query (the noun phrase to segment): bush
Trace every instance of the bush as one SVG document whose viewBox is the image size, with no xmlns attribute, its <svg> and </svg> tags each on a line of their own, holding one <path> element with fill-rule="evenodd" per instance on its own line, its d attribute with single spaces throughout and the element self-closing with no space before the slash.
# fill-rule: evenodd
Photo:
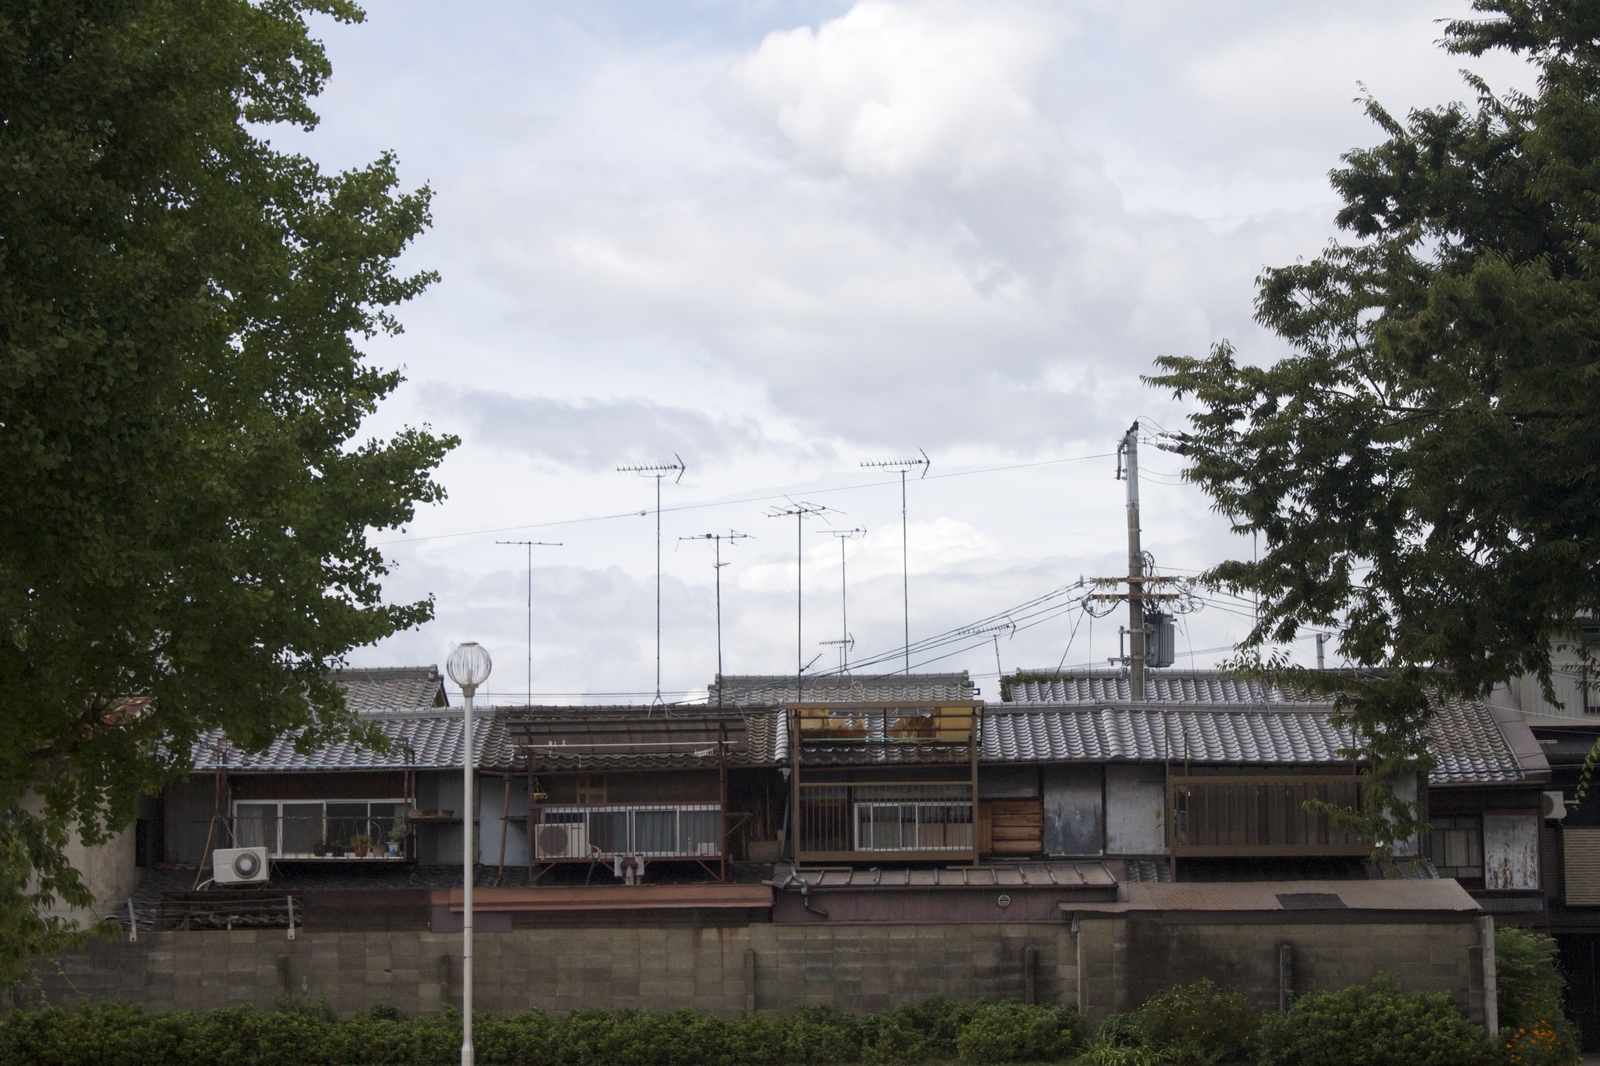
<svg viewBox="0 0 1600 1066">
<path fill-rule="evenodd" d="M 751 1015 L 719 1018 L 694 1012 L 576 1011 L 564 1016 L 533 1012 L 475 1015 L 474 1034 L 478 1060 L 486 1066 L 743 1066 L 867 1063 L 895 1066 L 954 1059 L 980 1064 L 1055 1059 L 1068 1055 L 1082 1028 L 1076 1010 L 1060 1007 L 1027 1007 L 1013 1003 L 974 1005 L 935 1000 L 876 1015 L 858 1015 L 821 1007 L 802 1008 L 788 1018 Z M 433 1066 L 456 1059 L 461 1037 L 459 1014 L 451 1010 L 412 1018 L 389 1006 L 340 1020 L 324 1005 L 287 999 L 275 1012 L 242 1007 L 202 1013 L 154 1013 L 126 1004 L 11 1011 L 0 1018 L 0 1066 L 301 1066 Z"/>
<path fill-rule="evenodd" d="M 1565 1018 L 1562 1009 L 1563 980 L 1556 964 L 1557 948 L 1551 937 L 1515 928 L 1498 929 L 1495 940 L 1501 1059 L 1509 1066 L 1572 1066 L 1581 1060 L 1575 1027 Z"/>
<path fill-rule="evenodd" d="M 1158 1053 L 1148 1045 L 1138 1012 L 1113 1015 L 1107 1018 L 1097 1030 L 1086 1051 L 1085 1057 L 1092 1066 L 1155 1066 L 1160 1060 Z"/>
<path fill-rule="evenodd" d="M 1259 1021 L 1258 1013 L 1243 994 L 1222 991 L 1208 980 L 1166 990 L 1150 997 L 1136 1014 L 1147 1045 L 1159 1052 L 1161 1060 L 1179 1066 L 1211 1066 L 1215 1064 L 1244 1061 L 1248 1056 Z"/>
<path fill-rule="evenodd" d="M 1077 1045 L 1082 1032 L 1082 1018 L 1074 1008 L 1064 1006 L 1032 1007 L 1013 1002 L 980 1005 L 972 1018 L 961 1031 L 956 1043 L 960 1060 L 965 1063 L 1001 1063 L 1055 1060 L 1065 1058 Z"/>
<path fill-rule="evenodd" d="M 1297 999 L 1286 1014 L 1269 1014 L 1264 1018 L 1257 1035 L 1257 1063 L 1264 1066 L 1490 1066 L 1495 1054 L 1482 1029 L 1469 1021 L 1455 1008 L 1447 994 L 1401 993 L 1390 984 L 1380 983 L 1376 987 L 1354 986 L 1335 992 L 1306 994 Z"/>
</svg>

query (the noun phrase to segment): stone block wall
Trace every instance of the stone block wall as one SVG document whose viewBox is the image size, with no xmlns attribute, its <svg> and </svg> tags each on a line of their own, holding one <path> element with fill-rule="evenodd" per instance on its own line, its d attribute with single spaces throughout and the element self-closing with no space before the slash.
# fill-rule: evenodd
<svg viewBox="0 0 1600 1066">
<path fill-rule="evenodd" d="M 531 929 L 475 937 L 475 1005 L 489 1011 L 641 1008 L 663 1010 L 687 1007 L 722 1014 L 823 1004 L 850 1010 L 878 1010 L 940 996 L 966 1000 L 1034 997 L 1038 1002 L 1072 1002 L 1076 993 L 1075 951 L 1066 925 L 947 925 L 799 927 L 761 924 L 732 928 L 650 927 Z M 285 992 L 326 1002 L 341 1014 L 383 1003 L 418 1013 L 461 1002 L 460 936 L 427 932 L 300 932 L 289 942 L 282 930 L 141 933 L 138 942 L 95 943 L 86 951 L 37 966 L 38 983 L 14 990 L 16 1002 L 133 1001 L 155 1009 L 207 1009 L 241 1002 L 271 1008 Z"/>
<path fill-rule="evenodd" d="M 1261 1009 L 1277 1009 L 1284 960 L 1292 993 L 1330 990 L 1392 972 L 1405 990 L 1448 991 L 1465 1011 L 1482 1015 L 1481 932 L 1473 922 L 1295 923 L 1164 922 L 1158 918 L 1083 918 L 1075 935 L 1067 922 L 1056 923 L 687 927 L 548 928 L 479 935 L 475 940 L 475 1005 L 489 1011 L 592 1008 L 695 1009 L 720 1014 L 824 1005 L 850 1010 L 880 1010 L 941 996 L 960 1000 L 1011 999 L 1077 1004 L 1094 1024 L 1109 1014 L 1132 1009 L 1157 989 L 1204 978 L 1247 993 Z M 205 1009 L 243 1003 L 270 1008 L 286 993 L 326 1002 L 342 1014 L 385 1003 L 409 1012 L 429 1012 L 461 1001 L 460 936 L 444 933 L 299 931 L 291 942 L 281 930 L 141 933 L 138 942 L 94 943 L 87 951 L 37 966 L 38 981 L 13 990 L 16 1003 L 128 1000 L 155 1009 Z"/>
</svg>

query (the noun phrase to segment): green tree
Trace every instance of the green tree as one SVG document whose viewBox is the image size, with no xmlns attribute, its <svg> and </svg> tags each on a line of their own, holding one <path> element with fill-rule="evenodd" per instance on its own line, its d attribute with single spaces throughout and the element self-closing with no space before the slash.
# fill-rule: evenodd
<svg viewBox="0 0 1600 1066">
<path fill-rule="evenodd" d="M 1210 572 L 1213 582 L 1260 594 L 1260 619 L 1244 643 L 1247 650 L 1290 640 L 1305 628 L 1337 627 L 1340 651 L 1357 669 L 1353 678 L 1297 677 L 1303 684 L 1333 684 L 1381 774 L 1427 764 L 1420 737 L 1433 696 L 1479 697 L 1509 677 L 1531 672 L 1550 690 L 1551 646 L 1600 605 L 1600 52 L 1600 3 L 1595 0 L 1473 0 L 1483 18 L 1449 23 L 1442 44 L 1451 52 L 1473 56 L 1504 48 L 1527 58 L 1538 73 L 1536 93 L 1499 93 L 1469 74 L 1477 102 L 1414 111 L 1401 121 L 1370 99 L 1365 108 L 1386 137 L 1377 147 L 1349 152 L 1330 178 L 1344 202 L 1336 222 L 1350 236 L 1311 261 L 1264 271 L 1256 306 L 1258 320 L 1292 343 L 1294 354 L 1266 367 L 1241 362 L 1225 342 L 1205 357 L 1164 357 L 1152 382 L 1196 401 L 1188 472 L 1240 532 L 1259 532 L 1265 547 L 1258 561 L 1229 561 Z M 1373 813 L 1401 838 L 1416 828 L 1412 806 L 1379 789 Z"/>
<path fill-rule="evenodd" d="M 402 378 L 365 362 L 359 342 L 399 328 L 387 309 L 421 292 L 433 276 L 397 272 L 396 259 L 428 222 L 429 191 L 400 192 L 391 156 L 337 175 L 271 145 L 272 129 L 316 125 L 309 103 L 330 75 L 326 55 L 305 24 L 312 12 L 359 22 L 361 10 L 340 0 L 2 0 L 0 33 L 0 723 L 0 985 L 17 979 L 27 955 L 71 943 L 72 929 L 39 916 L 52 901 L 90 902 L 60 852 L 70 830 L 92 844 L 128 823 L 137 796 L 184 771 L 196 735 L 219 725 L 244 749 L 304 726 L 306 743 L 358 727 L 324 672 L 346 652 L 430 617 L 431 602 L 385 605 L 379 583 L 387 568 L 366 533 L 408 522 L 416 505 L 442 498 L 430 475 L 455 439 L 409 428 L 385 439 L 358 439 L 363 422 Z"/>
</svg>

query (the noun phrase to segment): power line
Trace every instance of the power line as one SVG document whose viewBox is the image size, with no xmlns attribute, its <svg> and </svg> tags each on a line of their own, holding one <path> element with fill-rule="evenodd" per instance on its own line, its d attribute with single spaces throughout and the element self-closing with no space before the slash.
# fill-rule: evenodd
<svg viewBox="0 0 1600 1066">
<path fill-rule="evenodd" d="M 418 543 L 428 541 L 488 535 L 645 516 L 651 512 L 634 510 L 581 517 L 424 535 L 405 535 L 393 539 L 373 542 L 373 547 Z M 938 480 L 973 476 L 1092 460 L 1110 457 L 1113 453 L 1095 453 L 1033 462 L 983 467 L 928 476 L 927 480 Z M 763 495 L 685 504 L 662 508 L 663 513 L 704 509 L 752 503 L 767 503 L 790 498 L 786 493 L 772 493 Z M 893 480 L 806 490 L 810 496 L 863 490 L 897 484 Z"/>
</svg>

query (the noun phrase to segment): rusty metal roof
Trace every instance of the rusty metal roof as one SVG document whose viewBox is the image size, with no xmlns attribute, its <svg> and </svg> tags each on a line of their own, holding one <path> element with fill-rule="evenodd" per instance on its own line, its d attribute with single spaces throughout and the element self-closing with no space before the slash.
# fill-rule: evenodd
<svg viewBox="0 0 1600 1066">
<path fill-rule="evenodd" d="M 958 673 L 932 674 L 860 674 L 835 676 L 805 677 L 798 694 L 795 675 L 723 675 L 710 686 L 709 703 L 740 706 L 755 705 L 773 705 L 796 702 L 931 702 L 975 699 L 976 690 L 968 674 L 964 671 Z"/>
<path fill-rule="evenodd" d="M 628 770 L 715 768 L 719 762 L 719 747 L 726 736 L 726 758 L 729 766 L 776 766 L 789 758 L 788 736 L 782 711 L 704 707 L 655 710 L 639 706 L 615 707 L 539 707 L 502 709 L 498 712 L 506 728 L 511 747 L 510 762 L 493 768 L 525 770 L 531 758 L 535 771 Z"/>
<path fill-rule="evenodd" d="M 890 889 L 910 887 L 963 889 L 1016 888 L 1055 888 L 1114 887 L 1118 881 L 1103 864 L 1096 862 L 1038 862 L 975 867 L 863 869 L 814 869 L 778 867 L 770 884 L 777 888 L 791 886 L 798 889 L 800 880 L 804 880 L 808 889 Z"/>
<path fill-rule="evenodd" d="M 773 891 L 767 884 L 707 882 L 686 884 L 561 886 L 514 888 L 478 888 L 474 890 L 474 910 L 480 912 L 509 912 L 602 911 L 681 909 L 740 909 L 771 908 Z M 433 892 L 434 905 L 446 905 L 454 912 L 464 911 L 464 895 L 461 889 Z"/>
</svg>

